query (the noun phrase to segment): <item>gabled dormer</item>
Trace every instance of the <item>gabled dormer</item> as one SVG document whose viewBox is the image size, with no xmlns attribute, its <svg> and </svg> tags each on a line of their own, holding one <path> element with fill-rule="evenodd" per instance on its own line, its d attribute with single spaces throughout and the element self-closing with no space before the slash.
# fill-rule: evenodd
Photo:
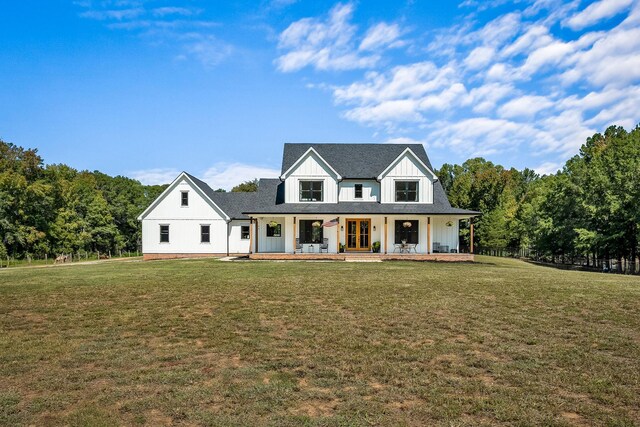
<svg viewBox="0 0 640 427">
<path fill-rule="evenodd" d="M 342 177 L 312 146 L 301 156 L 282 174 L 280 178 L 285 184 L 285 203 L 337 203 L 338 183 Z"/>
<path fill-rule="evenodd" d="M 409 148 L 407 148 L 389 164 L 377 178 L 381 185 L 381 203 L 425 203 L 429 204 L 433 203 L 433 187 L 437 179 L 435 173 Z"/>
</svg>

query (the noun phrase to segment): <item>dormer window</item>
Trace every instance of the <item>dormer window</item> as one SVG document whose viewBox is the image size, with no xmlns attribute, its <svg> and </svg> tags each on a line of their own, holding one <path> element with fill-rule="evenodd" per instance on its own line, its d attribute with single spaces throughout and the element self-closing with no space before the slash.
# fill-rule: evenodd
<svg viewBox="0 0 640 427">
<path fill-rule="evenodd" d="M 187 191 L 182 191 L 181 194 L 181 206 L 184 207 L 188 207 L 189 201 L 189 192 Z"/>
<path fill-rule="evenodd" d="M 395 190 L 396 194 L 395 201 L 398 202 L 418 202 L 418 181 L 395 181 Z"/>
<path fill-rule="evenodd" d="M 300 181 L 300 202 L 323 202 L 323 181 Z"/>
<path fill-rule="evenodd" d="M 354 193 L 354 198 L 358 199 L 362 199 L 363 195 L 363 185 L 361 184 L 355 184 L 354 188 L 355 194 Z"/>
</svg>

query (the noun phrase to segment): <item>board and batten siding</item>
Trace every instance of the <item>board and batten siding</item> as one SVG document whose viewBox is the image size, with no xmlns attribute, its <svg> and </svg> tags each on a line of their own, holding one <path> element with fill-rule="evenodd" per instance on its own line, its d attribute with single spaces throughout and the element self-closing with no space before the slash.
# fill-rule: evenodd
<svg viewBox="0 0 640 427">
<path fill-rule="evenodd" d="M 258 252 L 263 253 L 281 253 L 285 251 L 286 228 L 285 219 L 284 217 L 260 217 L 258 220 L 258 231 L 259 235 L 258 242 Z M 267 224 L 272 221 L 275 221 L 281 225 L 281 237 L 275 237 L 267 236 Z"/>
<path fill-rule="evenodd" d="M 322 159 L 318 157 L 315 153 L 309 152 L 297 166 L 285 179 L 285 203 L 300 203 L 299 196 L 299 181 L 306 180 L 323 181 L 323 202 L 307 202 L 310 203 L 337 203 L 337 178 L 330 168 L 326 166 Z"/>
<path fill-rule="evenodd" d="M 255 237 L 248 239 L 241 239 L 241 232 L 242 226 L 248 226 L 252 232 L 249 220 L 232 220 L 229 226 L 229 254 L 248 254 L 250 249 L 250 243 Z"/>
<path fill-rule="evenodd" d="M 380 197 L 380 185 L 377 181 L 371 180 L 344 180 L 338 185 L 339 193 L 339 202 L 349 202 L 353 201 L 360 202 L 377 202 Z M 355 184 L 362 184 L 362 198 L 359 199 L 355 198 Z"/>
<path fill-rule="evenodd" d="M 444 246 L 449 246 L 449 252 L 452 248 L 459 252 L 459 221 L 456 217 L 438 216 L 433 216 L 431 220 L 432 222 L 432 240 L 431 238 L 432 245 L 435 243 L 439 243 Z M 450 226 L 446 225 L 449 220 L 453 224 Z"/>
<path fill-rule="evenodd" d="M 385 174 L 381 181 L 381 198 L 382 203 L 395 203 L 395 182 L 400 181 L 409 180 L 418 181 L 418 203 L 433 203 L 433 183 L 430 178 L 431 174 L 426 170 L 407 153 L 403 157 L 396 161 L 395 165 Z"/>
<path fill-rule="evenodd" d="M 210 202 L 205 199 L 200 191 L 183 178 L 167 193 L 162 197 L 142 221 L 142 248 L 144 253 L 226 253 L 226 245 L 227 225 L 222 213 L 212 206 Z M 169 243 L 160 243 L 160 225 L 169 225 Z M 201 243 L 201 225 L 210 225 L 210 243 Z M 181 196 L 184 191 L 188 192 L 188 206 L 181 206 Z"/>
</svg>

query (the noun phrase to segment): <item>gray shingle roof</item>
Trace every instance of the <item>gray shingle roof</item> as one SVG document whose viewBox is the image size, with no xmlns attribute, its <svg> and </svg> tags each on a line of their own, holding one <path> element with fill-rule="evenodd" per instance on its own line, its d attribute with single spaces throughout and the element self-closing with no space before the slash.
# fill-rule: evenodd
<svg viewBox="0 0 640 427">
<path fill-rule="evenodd" d="M 187 174 L 202 191 L 206 194 L 232 219 L 248 219 L 247 214 L 384 214 L 478 215 L 478 212 L 451 207 L 440 181 L 434 182 L 434 204 L 356 202 L 324 203 L 284 203 L 284 183 L 277 179 L 260 179 L 258 191 L 254 193 L 216 193 L 206 183 L 191 175 Z M 284 147 L 282 173 L 288 170 L 309 148 L 313 147 L 343 178 L 362 179 L 376 179 L 405 149 L 410 148 L 418 158 L 433 170 L 423 145 L 419 144 L 293 144 L 287 143 Z"/>
<path fill-rule="evenodd" d="M 378 144 L 366 143 L 362 144 L 314 143 L 303 143 L 297 144 L 287 142 L 284 146 L 282 168 L 282 175 L 311 147 L 345 179 L 370 179 L 378 177 L 402 152 L 409 148 L 433 171 L 432 166 L 423 145 L 419 144 Z"/>
</svg>

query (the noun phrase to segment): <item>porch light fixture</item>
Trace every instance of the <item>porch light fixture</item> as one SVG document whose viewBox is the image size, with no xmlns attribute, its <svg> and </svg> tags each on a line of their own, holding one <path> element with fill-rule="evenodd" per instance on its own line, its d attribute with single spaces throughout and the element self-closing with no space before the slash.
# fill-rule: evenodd
<svg viewBox="0 0 640 427">
<path fill-rule="evenodd" d="M 344 226 L 342 224 L 340 227 L 341 232 L 342 231 L 344 230 Z"/>
<path fill-rule="evenodd" d="M 373 227 L 373 231 L 376 231 L 376 227 L 375 224 Z"/>
<path fill-rule="evenodd" d="M 453 226 L 453 222 L 452 221 L 448 221 L 447 223 L 446 221 L 446 225 L 447 227 L 451 227 Z"/>
</svg>

